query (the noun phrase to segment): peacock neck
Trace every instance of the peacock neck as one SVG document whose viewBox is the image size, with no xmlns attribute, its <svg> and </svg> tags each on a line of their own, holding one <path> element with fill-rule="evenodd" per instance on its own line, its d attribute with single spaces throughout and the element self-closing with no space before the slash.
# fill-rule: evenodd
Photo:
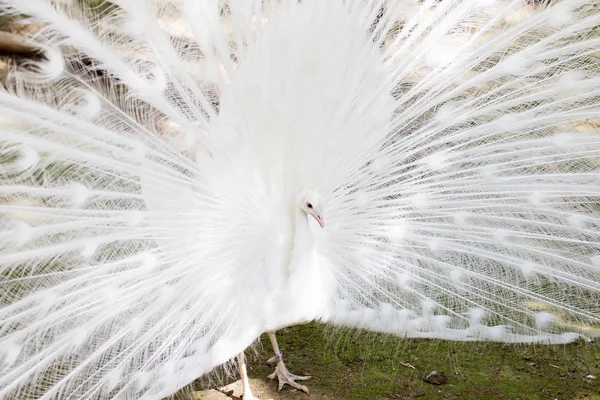
<svg viewBox="0 0 600 400">
<path fill-rule="evenodd" d="M 307 215 L 300 207 L 296 207 L 295 216 L 295 223 L 294 246 L 294 253 L 303 251 L 308 250 L 312 247 L 313 243 L 313 235 L 309 224 Z"/>
</svg>

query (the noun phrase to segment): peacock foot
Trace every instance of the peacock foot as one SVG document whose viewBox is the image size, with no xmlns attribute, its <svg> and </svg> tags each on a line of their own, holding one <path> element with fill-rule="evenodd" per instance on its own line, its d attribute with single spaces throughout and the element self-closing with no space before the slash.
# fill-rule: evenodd
<svg viewBox="0 0 600 400">
<path fill-rule="evenodd" d="M 308 380 L 312 378 L 311 376 L 298 376 L 293 374 L 289 372 L 283 361 L 282 354 L 281 352 L 277 359 L 277 365 L 274 373 L 273 373 L 267 377 L 273 380 L 277 378 L 279 383 L 278 386 L 278 390 L 282 390 L 282 389 L 286 384 L 294 388 L 302 391 L 306 393 L 310 393 L 307 387 L 296 382 L 297 381 L 303 381 Z"/>
</svg>

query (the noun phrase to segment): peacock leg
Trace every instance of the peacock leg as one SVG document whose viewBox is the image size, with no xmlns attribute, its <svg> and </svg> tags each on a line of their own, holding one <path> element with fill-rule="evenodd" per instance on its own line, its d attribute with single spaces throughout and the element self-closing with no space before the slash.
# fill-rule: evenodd
<svg viewBox="0 0 600 400">
<path fill-rule="evenodd" d="M 238 365 L 241 377 L 243 391 L 243 395 L 242 400 L 258 400 L 252 393 L 249 382 L 245 360 L 244 352 L 237 354 Z"/>
<path fill-rule="evenodd" d="M 310 393 L 307 387 L 296 382 L 297 381 L 302 381 L 310 379 L 312 376 L 298 376 L 290 373 L 287 369 L 283 361 L 283 355 L 279 348 L 275 335 L 275 332 L 267 332 L 272 345 L 277 363 L 275 371 L 273 374 L 269 375 L 269 379 L 273 379 L 277 378 L 279 382 L 278 389 L 281 390 L 285 384 L 302 391 L 306 393 Z"/>
</svg>

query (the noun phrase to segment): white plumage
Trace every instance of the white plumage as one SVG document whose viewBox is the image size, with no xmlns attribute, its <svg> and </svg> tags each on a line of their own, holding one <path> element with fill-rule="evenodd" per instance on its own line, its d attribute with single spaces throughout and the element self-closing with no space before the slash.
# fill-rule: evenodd
<svg viewBox="0 0 600 400">
<path fill-rule="evenodd" d="M 591 0 L 563 0 L 540 6 L 521 1 L 334 1 L 174 0 L 167 2 L 119 0 L 105 10 L 48 0 L 1 0 L 2 13 L 27 15 L 32 41 L 44 49 L 45 59 L 14 68 L 0 99 L 0 399 L 161 399 L 244 351 L 261 333 L 312 320 L 411 337 L 512 342 L 564 343 L 586 335 L 600 324 L 600 141 L 600 8 Z M 294 379 L 280 362 L 277 374 Z"/>
</svg>

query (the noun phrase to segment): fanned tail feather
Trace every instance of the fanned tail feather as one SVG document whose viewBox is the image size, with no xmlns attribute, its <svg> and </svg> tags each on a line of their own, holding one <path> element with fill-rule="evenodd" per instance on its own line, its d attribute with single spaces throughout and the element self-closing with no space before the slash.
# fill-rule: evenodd
<svg viewBox="0 0 600 400">
<path fill-rule="evenodd" d="M 39 399 L 136 398 L 161 399 L 245 350 L 264 330 L 275 286 L 291 252 L 290 206 L 301 189 L 315 189 L 325 198 L 326 228 L 315 237 L 323 267 L 334 280 L 330 303 L 318 313 L 325 322 L 412 337 L 513 342 L 566 342 L 588 334 L 600 324 L 600 97 L 600 10 L 592 1 L 563 1 L 535 7 L 524 2 L 456 1 L 414 3 L 375 1 L 201 1 L 161 2 L 119 0 L 103 11 L 40 0 L 1 0 L 3 14 L 27 14 L 32 40 L 44 50 L 45 58 L 14 69 L 0 101 L 0 398 Z"/>
<path fill-rule="evenodd" d="M 558 2 L 533 13 L 533 7 L 520 2 L 494 3 L 447 2 L 412 7 L 416 15 L 397 24 L 394 13 L 384 14 L 378 26 L 399 25 L 397 34 L 380 35 L 394 91 L 395 112 L 388 126 L 390 134 L 381 139 L 380 146 L 369 152 L 357 148 L 363 158 L 347 166 L 348 178 L 331 193 L 335 218 L 323 250 L 333 261 L 338 288 L 338 300 L 328 318 L 331 322 L 408 336 L 464 340 L 492 340 L 512 342 L 565 342 L 598 329 L 600 292 L 600 234 L 600 153 L 600 68 L 597 52 L 600 14 L 596 6 L 583 2 Z"/>
</svg>

